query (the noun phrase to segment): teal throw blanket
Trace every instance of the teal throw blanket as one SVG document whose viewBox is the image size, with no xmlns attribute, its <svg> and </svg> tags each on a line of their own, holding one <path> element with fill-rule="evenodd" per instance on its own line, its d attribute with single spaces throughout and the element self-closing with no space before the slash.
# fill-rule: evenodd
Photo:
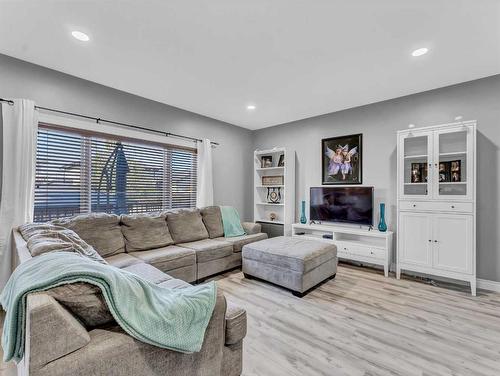
<svg viewBox="0 0 500 376">
<path fill-rule="evenodd" d="M 240 218 L 238 212 L 234 207 L 228 206 L 220 206 L 222 218 L 224 233 L 224 237 L 234 237 L 238 236 L 245 235 L 245 232 L 241 224 Z"/>
<path fill-rule="evenodd" d="M 18 363 L 24 355 L 24 346 L 26 314 L 26 298 L 29 293 L 47 290 L 59 285 L 77 282 L 85 282 L 98 286 L 101 290 L 111 313 L 119 325 L 131 336 L 146 343 L 160 347 L 186 353 L 197 352 L 202 348 L 204 335 L 216 303 L 216 286 L 214 282 L 180 289 L 169 289 L 158 286 L 136 275 L 109 265 L 102 264 L 74 253 L 64 252 L 42 254 L 19 265 L 10 278 L 0 296 L 0 302 L 6 311 L 6 316 L 3 329 L 2 340 L 5 362 L 13 359 Z"/>
</svg>

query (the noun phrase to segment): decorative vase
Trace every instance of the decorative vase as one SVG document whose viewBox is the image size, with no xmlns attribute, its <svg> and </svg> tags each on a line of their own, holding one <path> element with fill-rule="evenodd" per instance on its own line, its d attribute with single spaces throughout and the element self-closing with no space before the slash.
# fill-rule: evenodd
<svg viewBox="0 0 500 376">
<path fill-rule="evenodd" d="M 378 230 L 382 232 L 388 231 L 387 230 L 387 225 L 385 221 L 385 205 L 386 204 L 382 203 L 380 205 L 380 220 L 378 226 Z"/>
<path fill-rule="evenodd" d="M 305 213 L 305 201 L 302 201 L 301 204 L 301 213 L 300 222 L 301 224 L 305 224 L 307 223 L 307 219 Z"/>
</svg>

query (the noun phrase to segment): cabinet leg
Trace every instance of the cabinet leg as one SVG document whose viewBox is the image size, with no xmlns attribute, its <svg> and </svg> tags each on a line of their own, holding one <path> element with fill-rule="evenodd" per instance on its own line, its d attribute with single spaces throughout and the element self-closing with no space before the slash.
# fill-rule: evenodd
<svg viewBox="0 0 500 376">
<path fill-rule="evenodd" d="M 398 266 L 396 269 L 396 278 L 399 280 L 401 276 L 401 270 Z"/>
<path fill-rule="evenodd" d="M 389 265 L 385 264 L 387 265 L 384 265 L 384 276 L 387 277 L 389 276 Z"/>
<path fill-rule="evenodd" d="M 471 280 L 470 284 L 471 290 L 471 294 L 472 296 L 476 296 L 476 292 L 477 284 L 475 279 L 473 280 Z"/>
</svg>

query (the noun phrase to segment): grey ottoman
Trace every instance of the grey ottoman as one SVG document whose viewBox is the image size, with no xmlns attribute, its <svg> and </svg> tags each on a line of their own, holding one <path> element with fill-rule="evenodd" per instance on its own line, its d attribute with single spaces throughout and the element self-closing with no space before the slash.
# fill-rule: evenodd
<svg viewBox="0 0 500 376">
<path fill-rule="evenodd" d="M 337 251 L 335 245 L 319 241 L 303 239 L 299 237 L 285 237 L 281 236 L 255 242 L 244 246 L 242 250 L 242 266 L 243 272 L 247 278 L 255 277 L 292 290 L 293 294 L 300 297 L 304 296 L 309 290 L 327 279 L 335 277 L 337 266 Z"/>
</svg>

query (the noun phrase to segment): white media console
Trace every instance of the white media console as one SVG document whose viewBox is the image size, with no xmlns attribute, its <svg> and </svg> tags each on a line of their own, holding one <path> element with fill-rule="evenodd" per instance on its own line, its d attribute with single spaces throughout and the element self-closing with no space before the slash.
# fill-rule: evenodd
<svg viewBox="0 0 500 376">
<path fill-rule="evenodd" d="M 337 247 L 337 254 L 338 258 L 370 264 L 383 266 L 384 270 L 384 274 L 387 278 L 388 275 L 392 252 L 393 234 L 391 231 L 381 232 L 375 229 L 369 230 L 366 228 L 356 228 L 344 226 L 316 224 L 292 224 L 292 236 L 323 241 L 335 244 Z M 323 238 L 324 235 L 332 238 Z"/>
</svg>

